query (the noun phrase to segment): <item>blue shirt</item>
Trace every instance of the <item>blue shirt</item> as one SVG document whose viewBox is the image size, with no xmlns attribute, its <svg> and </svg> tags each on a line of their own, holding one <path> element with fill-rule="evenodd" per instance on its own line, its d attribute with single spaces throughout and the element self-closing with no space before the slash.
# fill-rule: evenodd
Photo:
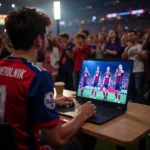
<svg viewBox="0 0 150 150">
<path fill-rule="evenodd" d="M 106 54 L 104 57 L 105 59 L 110 60 L 116 60 L 120 59 L 120 56 L 118 55 L 121 49 L 121 43 L 122 42 L 118 41 L 114 43 L 107 43 L 104 50 L 106 51 L 107 49 L 113 51 L 117 51 L 117 55 L 114 56 L 110 54 Z"/>
<path fill-rule="evenodd" d="M 62 68 L 68 70 L 68 69 L 71 70 L 73 69 L 73 60 L 67 56 L 66 52 L 67 50 L 72 53 L 73 49 L 75 45 L 71 42 L 69 42 L 66 49 L 64 50 L 62 60 Z"/>
</svg>

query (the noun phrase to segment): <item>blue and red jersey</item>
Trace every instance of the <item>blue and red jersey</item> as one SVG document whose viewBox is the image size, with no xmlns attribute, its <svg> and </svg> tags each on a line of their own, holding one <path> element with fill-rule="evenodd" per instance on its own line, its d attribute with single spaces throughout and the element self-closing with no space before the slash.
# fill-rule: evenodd
<svg viewBox="0 0 150 150">
<path fill-rule="evenodd" d="M 121 84 L 122 80 L 122 79 L 124 72 L 123 70 L 119 70 L 118 68 L 116 75 L 116 84 Z"/>
<path fill-rule="evenodd" d="M 106 72 L 105 75 L 104 80 L 104 84 L 109 84 L 109 81 L 111 76 L 110 72 Z"/>
<path fill-rule="evenodd" d="M 26 60 L 27 59 L 13 57 L 9 57 L 0 61 L 0 122 L 6 122 L 12 127 L 15 140 L 17 147 L 22 150 L 46 150 L 46 148 L 40 146 L 40 142 L 38 137 L 39 129 L 42 128 L 48 128 L 56 125 L 60 123 L 59 115 L 58 115 L 55 104 L 54 99 L 53 83 L 47 71 L 34 65 L 34 64 Z"/>
<path fill-rule="evenodd" d="M 95 73 L 94 78 L 94 83 L 95 83 L 99 82 L 99 78 L 101 74 L 100 71 L 97 70 Z"/>
<path fill-rule="evenodd" d="M 88 71 L 84 71 L 83 78 L 83 83 L 86 83 L 87 81 L 88 75 L 89 77 L 89 72 Z"/>
</svg>

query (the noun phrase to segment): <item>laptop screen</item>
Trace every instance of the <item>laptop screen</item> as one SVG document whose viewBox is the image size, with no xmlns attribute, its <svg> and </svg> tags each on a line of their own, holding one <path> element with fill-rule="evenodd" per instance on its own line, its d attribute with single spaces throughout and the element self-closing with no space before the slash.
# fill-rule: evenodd
<svg viewBox="0 0 150 150">
<path fill-rule="evenodd" d="M 82 68 L 81 71 L 79 84 L 77 92 L 77 96 L 81 97 L 88 98 L 95 100 L 99 100 L 104 101 L 121 104 L 126 104 L 127 98 L 128 90 L 130 75 L 132 67 L 132 62 L 111 61 L 93 60 L 83 60 Z"/>
</svg>

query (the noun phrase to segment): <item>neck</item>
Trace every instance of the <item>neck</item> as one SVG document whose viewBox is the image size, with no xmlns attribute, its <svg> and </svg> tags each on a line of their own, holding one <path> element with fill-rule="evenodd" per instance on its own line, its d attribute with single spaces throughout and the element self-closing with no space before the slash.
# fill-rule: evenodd
<svg viewBox="0 0 150 150">
<path fill-rule="evenodd" d="M 115 41 L 115 37 L 113 37 L 112 39 L 111 37 L 111 42 L 114 43 Z"/>
<path fill-rule="evenodd" d="M 132 45 L 136 45 L 137 43 L 137 41 L 133 41 L 132 43 L 131 41 Z"/>
<path fill-rule="evenodd" d="M 31 49 L 27 51 L 25 51 L 21 49 L 20 50 L 14 51 L 11 56 L 16 57 L 24 58 L 31 62 L 35 62 L 37 57 L 37 51 L 35 49 Z"/>
</svg>

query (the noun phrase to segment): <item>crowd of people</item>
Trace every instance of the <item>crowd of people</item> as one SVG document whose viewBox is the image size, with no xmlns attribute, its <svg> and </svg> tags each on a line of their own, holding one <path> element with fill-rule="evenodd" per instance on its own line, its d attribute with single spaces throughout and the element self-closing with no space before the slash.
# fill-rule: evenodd
<svg viewBox="0 0 150 150">
<path fill-rule="evenodd" d="M 51 26 L 51 20 L 47 15 L 34 9 L 26 8 L 24 7 L 8 14 L 5 24 L 7 35 L 2 36 L 0 40 L 0 99 L 1 103 L 0 108 L 0 123 L 4 122 L 11 126 L 16 145 L 20 150 L 35 149 L 47 150 L 53 148 L 62 148 L 61 150 L 75 149 L 94 150 L 96 143 L 96 138 L 86 135 L 79 130 L 85 121 L 92 117 L 96 112 L 96 107 L 91 101 L 87 102 L 80 107 L 75 118 L 64 124 L 62 123 L 57 110 L 57 106 L 64 106 L 73 105 L 74 101 L 71 97 L 64 97 L 54 98 L 53 82 L 60 80 L 65 82 L 66 89 L 72 90 L 76 90 L 79 82 L 79 78 L 82 62 L 84 58 L 115 60 L 133 60 L 134 62 L 130 89 L 129 90 L 130 99 L 138 103 L 142 103 L 142 92 L 144 85 L 144 78 L 145 74 L 150 72 L 150 65 L 145 67 L 146 61 L 149 65 L 150 35 L 150 29 L 148 29 L 144 37 L 140 32 L 133 30 L 126 32 L 118 32 L 112 28 L 107 34 L 105 27 L 98 35 L 92 36 L 90 34 L 87 30 L 82 29 L 71 39 L 68 34 L 63 33 L 56 37 L 52 37 L 52 35 L 48 34 L 48 27 Z M 39 131 L 46 142 L 42 143 L 42 137 L 39 141 Z M 124 81 L 128 78 L 125 73 Z"/>
<path fill-rule="evenodd" d="M 60 80 L 65 82 L 65 88 L 69 90 L 76 90 L 79 83 L 79 79 L 82 61 L 82 59 L 89 58 L 95 59 L 118 60 L 133 60 L 134 64 L 132 76 L 132 81 L 130 89 L 131 93 L 130 99 L 138 103 L 142 103 L 142 98 L 141 94 L 143 90 L 145 84 L 144 77 L 148 78 L 149 64 L 149 52 L 150 46 L 149 42 L 150 36 L 150 29 L 147 30 L 147 34 L 141 31 L 130 30 L 128 31 L 124 31 L 112 29 L 107 32 L 105 27 L 101 32 L 94 36 L 91 36 L 88 30 L 83 30 L 82 24 L 80 24 L 80 31 L 73 37 L 71 39 L 67 33 L 63 33 L 56 37 L 53 37 L 50 32 L 47 38 L 48 42 L 45 51 L 41 52 L 39 51 L 38 57 L 36 63 L 37 66 L 41 66 L 46 69 L 51 75 L 53 82 Z M 13 49 L 12 45 L 6 35 L 2 35 L 0 42 L 0 59 L 4 58 L 12 53 Z"/>
</svg>

